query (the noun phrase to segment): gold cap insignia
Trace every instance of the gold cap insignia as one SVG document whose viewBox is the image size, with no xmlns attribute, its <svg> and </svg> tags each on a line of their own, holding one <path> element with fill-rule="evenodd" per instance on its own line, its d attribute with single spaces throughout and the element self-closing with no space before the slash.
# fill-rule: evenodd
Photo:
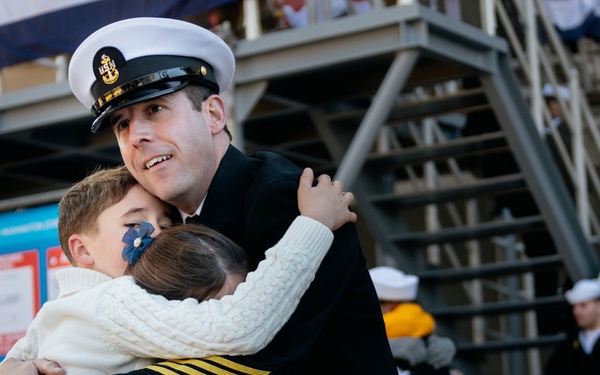
<svg viewBox="0 0 600 375">
<path fill-rule="evenodd" d="M 112 84 L 118 80 L 119 76 L 119 72 L 116 68 L 116 62 L 104 53 L 101 57 L 100 65 L 98 69 L 104 83 L 107 84 Z"/>
</svg>

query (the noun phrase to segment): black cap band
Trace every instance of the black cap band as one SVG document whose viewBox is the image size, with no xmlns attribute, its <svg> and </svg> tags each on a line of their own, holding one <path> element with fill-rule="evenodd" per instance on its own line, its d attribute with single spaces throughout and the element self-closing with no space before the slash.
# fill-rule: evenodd
<svg viewBox="0 0 600 375">
<path fill-rule="evenodd" d="M 203 83 L 218 92 L 219 88 L 215 83 L 205 79 L 207 72 L 205 65 L 198 67 L 180 67 L 163 70 L 156 72 L 134 79 L 114 88 L 100 96 L 96 96 L 96 101 L 92 106 L 91 110 L 94 117 L 98 116 L 105 110 L 107 105 L 113 100 L 117 100 L 119 97 L 127 99 L 127 95 L 137 90 L 141 90 L 149 85 L 153 86 L 162 82 L 191 80 Z"/>
</svg>

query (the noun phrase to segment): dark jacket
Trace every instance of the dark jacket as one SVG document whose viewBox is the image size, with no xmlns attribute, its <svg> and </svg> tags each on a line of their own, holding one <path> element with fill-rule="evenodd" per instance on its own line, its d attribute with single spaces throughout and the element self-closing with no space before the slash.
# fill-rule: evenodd
<svg viewBox="0 0 600 375">
<path fill-rule="evenodd" d="M 251 367 L 273 371 L 272 374 L 347 374 L 384 375 L 397 373 L 386 336 L 381 312 L 377 298 L 359 242 L 355 224 L 346 224 L 335 232 L 335 239 L 314 280 L 290 319 L 267 347 L 256 354 L 242 357 L 227 357 L 232 360 Z M 200 222 L 213 228 L 233 239 L 247 251 L 255 265 L 264 258 L 264 252 L 281 238 L 299 212 L 297 204 L 297 189 L 302 169 L 281 156 L 266 152 L 259 152 L 246 156 L 231 145 L 219 167 L 208 192 L 200 217 Z"/>
<path fill-rule="evenodd" d="M 562 342 L 558 344 L 551 354 L 546 362 L 544 375 L 596 375 L 600 374 L 600 340 L 597 340 L 590 355 L 585 353 L 578 338 L 578 331 L 572 333 Z"/>
</svg>

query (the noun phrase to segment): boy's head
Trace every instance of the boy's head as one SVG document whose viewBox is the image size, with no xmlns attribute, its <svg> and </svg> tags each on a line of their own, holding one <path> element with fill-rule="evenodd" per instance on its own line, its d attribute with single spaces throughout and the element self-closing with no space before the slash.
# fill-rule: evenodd
<svg viewBox="0 0 600 375">
<path fill-rule="evenodd" d="M 127 264 L 121 257 L 123 246 L 122 237 L 130 226 L 138 226 L 143 221 L 151 222 L 158 230 L 171 225 L 168 206 L 144 190 L 131 175 L 124 166 L 115 168 L 98 170 L 70 188 L 59 203 L 59 214 L 58 229 L 61 246 L 67 257 L 74 266 L 93 269 L 113 277 L 122 276 Z"/>
<path fill-rule="evenodd" d="M 207 227 L 193 224 L 185 224 L 164 229 L 160 235 L 156 236 L 135 262 L 127 266 L 126 274 L 133 276 L 137 283 L 152 294 L 159 294 L 171 300 L 182 300 L 188 298 L 194 298 L 201 301 L 213 298 L 220 298 L 225 295 L 232 294 L 239 283 L 243 282 L 249 270 L 249 262 L 245 251 L 228 238 L 221 234 Z"/>
</svg>

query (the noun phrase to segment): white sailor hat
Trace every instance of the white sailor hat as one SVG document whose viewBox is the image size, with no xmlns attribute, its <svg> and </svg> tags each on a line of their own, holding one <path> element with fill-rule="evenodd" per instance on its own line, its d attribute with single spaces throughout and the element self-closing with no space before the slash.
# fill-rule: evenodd
<svg viewBox="0 0 600 375">
<path fill-rule="evenodd" d="M 411 301 L 416 299 L 419 280 L 417 276 L 411 275 L 407 275 L 403 272 L 388 266 L 379 266 L 369 270 L 377 295 L 379 300 L 388 301 Z"/>
<path fill-rule="evenodd" d="M 565 296 L 568 302 L 572 305 L 576 303 L 598 299 L 600 299 L 600 279 L 584 279 L 575 283 L 574 287 L 566 292 L 565 291 Z"/>
<path fill-rule="evenodd" d="M 556 93 L 552 84 L 548 83 L 547 83 L 543 86 L 542 90 L 542 94 L 546 97 L 552 97 L 556 98 L 557 97 Z M 557 89 L 558 93 L 563 100 L 570 100 L 570 90 L 566 87 L 561 85 L 557 85 Z"/>
<path fill-rule="evenodd" d="M 235 70 L 235 59 L 229 46 L 213 32 L 191 23 L 179 20 L 163 18 L 142 17 L 122 20 L 108 25 L 98 30 L 85 39 L 73 54 L 69 67 L 69 81 L 71 89 L 78 100 L 91 110 L 95 119 L 92 125 L 92 132 L 99 132 L 107 127 L 106 117 L 115 110 L 176 91 L 186 86 L 192 80 L 213 89 L 218 93 L 224 91 L 232 81 Z"/>
</svg>

